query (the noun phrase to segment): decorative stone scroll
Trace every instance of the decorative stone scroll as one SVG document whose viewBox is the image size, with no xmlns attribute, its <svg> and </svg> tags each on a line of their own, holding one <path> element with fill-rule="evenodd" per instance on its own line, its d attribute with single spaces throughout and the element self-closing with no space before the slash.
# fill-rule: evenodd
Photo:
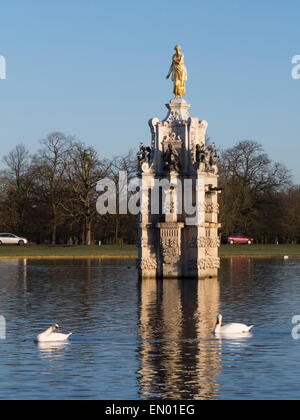
<svg viewBox="0 0 300 420">
<path fill-rule="evenodd" d="M 194 259 L 188 260 L 189 268 L 192 270 L 206 271 L 210 269 L 219 269 L 220 267 L 220 258 L 206 257 L 207 258 Z"/>
<path fill-rule="evenodd" d="M 165 238 L 161 238 L 160 245 L 161 243 L 162 256 L 163 262 L 166 264 L 172 264 L 177 263 L 180 259 L 180 251 L 178 243 L 178 238 L 167 238 L 163 237 Z"/>
<path fill-rule="evenodd" d="M 188 244 L 189 248 L 193 248 L 195 249 L 199 247 L 200 248 L 212 248 L 219 247 L 220 245 L 220 240 L 218 237 L 214 238 L 206 237 L 197 237 L 199 238 L 194 237 L 189 239 Z"/>
<path fill-rule="evenodd" d="M 157 262 L 156 258 L 152 258 L 148 257 L 148 258 L 137 259 L 137 268 L 140 270 L 156 270 L 157 268 Z"/>
</svg>

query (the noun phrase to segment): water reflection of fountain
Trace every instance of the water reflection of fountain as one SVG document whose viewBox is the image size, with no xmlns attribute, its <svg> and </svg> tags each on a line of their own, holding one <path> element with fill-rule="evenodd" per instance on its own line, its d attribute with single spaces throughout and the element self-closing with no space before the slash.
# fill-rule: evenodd
<svg viewBox="0 0 300 420">
<path fill-rule="evenodd" d="M 205 279 L 198 282 L 198 303 L 196 315 L 197 317 L 197 334 L 200 339 L 199 344 L 199 349 L 197 357 L 197 368 L 199 380 L 201 383 L 197 397 L 200 399 L 209 399 L 216 398 L 218 394 L 218 390 L 219 386 L 217 382 L 220 369 L 221 359 L 221 354 L 219 346 L 216 346 L 214 341 L 208 341 L 211 337 L 213 328 L 215 327 L 216 317 L 219 311 L 220 303 L 220 287 L 218 279 Z"/>
<path fill-rule="evenodd" d="M 140 394 L 146 398 L 183 399 L 209 399 L 216 398 L 218 394 L 218 386 L 217 382 L 220 366 L 220 352 L 218 343 L 212 338 L 212 332 L 219 309 L 219 283 L 217 278 L 197 281 L 151 280 L 143 280 L 140 284 L 140 334 L 142 341 L 139 351 L 140 367 L 139 372 Z"/>
</svg>

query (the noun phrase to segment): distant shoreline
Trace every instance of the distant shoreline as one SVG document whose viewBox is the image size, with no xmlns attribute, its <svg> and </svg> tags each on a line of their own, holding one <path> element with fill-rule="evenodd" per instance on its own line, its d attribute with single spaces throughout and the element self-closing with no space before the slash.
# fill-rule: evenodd
<svg viewBox="0 0 300 420">
<path fill-rule="evenodd" d="M 0 246 L 0 260 L 7 259 L 136 259 L 138 256 L 137 247 L 133 245 L 116 246 L 112 245 L 105 245 L 101 246 L 72 246 L 68 247 L 62 246 L 36 246 L 22 247 Z M 236 245 L 232 246 L 226 245 L 221 245 L 218 255 L 222 258 L 271 258 L 288 256 L 292 258 L 300 258 L 300 245 Z"/>
</svg>

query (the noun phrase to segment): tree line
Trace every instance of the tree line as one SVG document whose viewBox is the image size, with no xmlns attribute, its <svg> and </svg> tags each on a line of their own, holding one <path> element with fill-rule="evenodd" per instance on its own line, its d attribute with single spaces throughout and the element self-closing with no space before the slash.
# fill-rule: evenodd
<svg viewBox="0 0 300 420">
<path fill-rule="evenodd" d="M 27 237 L 30 241 L 40 244 L 64 244 L 75 245 L 79 244 L 90 245 L 101 240 L 104 243 L 120 243 L 124 240 L 129 243 L 135 243 L 137 234 L 133 228 L 136 222 L 135 217 L 128 215 L 112 215 L 100 216 L 96 210 L 97 195 L 96 190 L 96 185 L 99 180 L 108 177 L 116 179 L 119 170 L 125 170 L 133 176 L 136 171 L 136 156 L 131 152 L 124 156 L 115 158 L 110 160 L 101 158 L 96 150 L 73 137 L 57 132 L 50 134 L 40 142 L 42 147 L 32 156 L 23 144 L 18 145 L 4 158 L 0 178 L 1 183 L 0 196 L 0 232 L 11 232 Z"/>
<path fill-rule="evenodd" d="M 93 146 L 89 146 L 73 137 L 57 132 L 50 134 L 40 142 L 40 149 L 34 154 L 30 154 L 24 145 L 19 144 L 7 155 L 3 157 L 0 173 L 0 231 L 13 233 L 26 237 L 32 242 L 39 244 L 48 244 L 91 245 L 100 241 L 105 244 L 135 244 L 137 237 L 137 216 L 115 214 L 99 215 L 96 210 L 97 193 L 96 185 L 99 180 L 108 177 L 118 185 L 119 171 L 126 171 L 129 179 L 136 176 L 137 168 L 136 151 L 131 151 L 126 155 L 108 159 L 101 157 Z M 261 145 L 253 141 L 241 141 L 233 147 L 220 151 L 219 174 L 219 184 L 222 191 L 219 197 L 222 235 L 235 232 L 250 235 L 259 243 L 300 243 L 300 186 L 293 185 L 291 175 L 285 166 L 271 161 Z"/>
<path fill-rule="evenodd" d="M 220 177 L 219 181 L 222 191 L 219 199 L 220 203 L 220 220 L 223 233 L 242 233 L 253 237 L 256 243 L 300 243 L 300 186 L 293 185 L 290 171 L 283 165 L 272 161 L 264 151 L 262 145 L 253 141 L 241 141 L 233 147 L 222 151 L 220 155 Z"/>
</svg>

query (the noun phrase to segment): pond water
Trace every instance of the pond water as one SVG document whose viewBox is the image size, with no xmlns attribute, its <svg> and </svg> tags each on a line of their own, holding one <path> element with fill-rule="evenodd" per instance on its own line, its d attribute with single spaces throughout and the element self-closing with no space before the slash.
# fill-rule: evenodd
<svg viewBox="0 0 300 420">
<path fill-rule="evenodd" d="M 234 258 L 222 260 L 219 278 L 198 281 L 188 280 L 145 281 L 139 282 L 134 260 L 0 260 L 0 315 L 6 318 L 6 340 L 0 340 L 0 399 L 104 399 L 110 400 L 147 399 L 300 399 L 300 342 L 292 338 L 292 318 L 300 313 L 300 260 Z M 223 314 L 224 323 L 236 321 L 255 325 L 253 336 L 237 339 L 216 339 L 212 333 L 218 311 Z M 70 342 L 62 345 L 39 345 L 34 342 L 35 336 L 55 322 L 59 323 L 64 333 L 73 332 Z"/>
</svg>

